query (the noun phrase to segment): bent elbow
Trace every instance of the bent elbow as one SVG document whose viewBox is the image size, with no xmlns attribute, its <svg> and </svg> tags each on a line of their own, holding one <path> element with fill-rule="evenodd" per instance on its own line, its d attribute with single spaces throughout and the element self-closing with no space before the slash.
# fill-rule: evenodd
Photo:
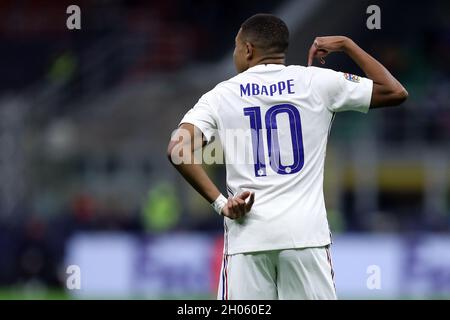
<svg viewBox="0 0 450 320">
<path fill-rule="evenodd" d="M 409 95 L 408 91 L 403 87 L 401 87 L 395 95 L 396 95 L 397 104 L 399 105 L 406 101 L 408 99 Z"/>
<path fill-rule="evenodd" d="M 374 88 L 372 97 L 371 106 L 375 108 L 382 107 L 392 107 L 400 105 L 406 101 L 409 95 L 408 91 L 399 83 L 389 85 L 380 85 L 378 84 L 374 85 Z"/>
<path fill-rule="evenodd" d="M 409 95 L 407 90 L 402 86 L 399 87 L 394 89 L 390 92 L 386 98 L 387 98 L 385 105 L 388 106 L 398 106 L 405 102 L 407 99 Z"/>
</svg>

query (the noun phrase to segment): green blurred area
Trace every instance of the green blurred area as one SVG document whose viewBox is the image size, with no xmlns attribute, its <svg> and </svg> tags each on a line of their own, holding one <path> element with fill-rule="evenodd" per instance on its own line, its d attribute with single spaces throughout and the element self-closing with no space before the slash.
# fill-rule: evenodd
<svg viewBox="0 0 450 320">
<path fill-rule="evenodd" d="M 63 289 L 54 288 L 50 289 L 49 288 L 43 289 L 31 289 L 19 287 L 2 287 L 0 290 L 0 300 L 67 300 L 71 298 Z"/>
<path fill-rule="evenodd" d="M 77 299 L 62 289 L 57 288 L 33 290 L 18 287 L 12 288 L 4 287 L 0 289 L 0 300 L 64 300 Z M 116 297 L 112 300 L 214 300 L 216 299 L 215 295 L 163 295 L 161 296 L 154 296 L 150 297 L 140 296 Z M 402 296 L 396 297 L 395 300 L 450 300 L 450 295 L 435 295 L 419 297 L 408 296 Z M 386 300 L 384 299 L 392 300 L 392 298 L 378 298 L 370 297 L 356 296 L 354 297 L 339 297 L 340 300 Z M 107 300 L 112 299 L 105 297 L 91 297 L 84 300 Z"/>
<path fill-rule="evenodd" d="M 77 298 L 71 295 L 71 294 L 60 288 L 48 288 L 36 289 L 20 287 L 0 287 L 0 300 L 72 300 Z M 108 299 L 117 300 L 212 300 L 216 299 L 216 296 L 212 294 L 193 294 L 189 295 L 172 295 L 150 296 L 140 296 L 142 295 L 130 296 L 116 297 L 94 296 L 82 299 L 86 300 L 110 300 Z"/>
</svg>

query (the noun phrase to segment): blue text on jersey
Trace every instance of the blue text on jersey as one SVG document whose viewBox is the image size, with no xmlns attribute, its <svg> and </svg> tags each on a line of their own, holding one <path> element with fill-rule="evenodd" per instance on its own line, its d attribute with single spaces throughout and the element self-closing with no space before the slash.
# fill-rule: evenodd
<svg viewBox="0 0 450 320">
<path fill-rule="evenodd" d="M 277 83 L 272 84 L 268 86 L 255 83 L 240 84 L 240 96 L 248 96 L 261 95 L 272 96 L 275 94 L 281 95 L 285 92 L 288 94 L 294 94 L 293 88 L 294 86 L 293 79 L 290 79 L 286 81 L 281 81 Z"/>
</svg>

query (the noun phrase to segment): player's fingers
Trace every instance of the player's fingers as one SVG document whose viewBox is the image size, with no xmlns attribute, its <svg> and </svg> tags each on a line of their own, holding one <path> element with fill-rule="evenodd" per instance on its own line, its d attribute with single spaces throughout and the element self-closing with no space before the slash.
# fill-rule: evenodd
<svg viewBox="0 0 450 320">
<path fill-rule="evenodd" d="M 227 201 L 227 207 L 230 212 L 232 209 L 232 203 L 233 205 L 232 200 L 232 199 L 230 196 Z"/>
<path fill-rule="evenodd" d="M 255 198 L 255 194 L 253 191 L 250 196 L 249 200 L 246 205 L 246 210 L 247 212 L 250 211 L 254 203 Z"/>
<path fill-rule="evenodd" d="M 250 196 L 250 192 L 249 191 L 245 191 L 243 192 L 236 197 L 239 199 L 245 200 Z"/>
<path fill-rule="evenodd" d="M 244 200 L 240 198 L 236 198 L 235 200 L 240 208 L 244 206 L 245 205 L 245 201 Z"/>
<path fill-rule="evenodd" d="M 328 51 L 323 49 L 319 49 L 318 51 L 317 49 L 316 56 L 322 64 L 325 64 L 325 61 L 324 59 L 327 55 L 328 57 L 329 52 Z"/>
<path fill-rule="evenodd" d="M 232 198 L 232 209 L 234 217 L 234 219 L 236 219 L 240 218 L 241 214 L 240 205 L 237 199 L 238 198 Z"/>
<path fill-rule="evenodd" d="M 230 201 L 232 201 L 232 211 L 234 218 L 235 219 L 240 218 L 241 214 L 242 216 L 240 205 L 237 199 L 238 198 L 234 198 Z"/>
<path fill-rule="evenodd" d="M 238 209 L 239 204 L 238 204 L 237 200 L 233 198 L 234 199 L 231 199 L 232 206 L 232 210 L 234 210 Z"/>
<path fill-rule="evenodd" d="M 308 55 L 308 66 L 311 66 L 313 64 L 313 60 L 316 52 L 317 50 L 316 46 L 314 45 L 316 44 L 313 44 L 310 49 Z"/>
<path fill-rule="evenodd" d="M 245 204 L 246 205 L 245 201 L 239 198 L 236 199 L 236 200 L 238 203 L 238 210 L 240 215 L 244 215 L 246 212 L 246 208 Z"/>
<path fill-rule="evenodd" d="M 316 56 L 319 57 L 324 57 L 328 55 L 330 53 L 327 50 L 323 49 L 318 49 L 316 53 Z"/>
<path fill-rule="evenodd" d="M 237 219 L 238 217 L 238 213 L 236 209 L 236 205 L 232 197 L 229 197 L 227 201 L 227 203 L 226 208 L 227 208 L 226 212 L 226 216 L 231 219 Z"/>
<path fill-rule="evenodd" d="M 308 58 L 308 66 L 311 66 L 313 63 L 314 57 L 315 57 L 317 52 L 320 48 L 320 44 L 321 40 L 320 38 L 315 38 L 315 39 L 309 51 Z"/>
</svg>

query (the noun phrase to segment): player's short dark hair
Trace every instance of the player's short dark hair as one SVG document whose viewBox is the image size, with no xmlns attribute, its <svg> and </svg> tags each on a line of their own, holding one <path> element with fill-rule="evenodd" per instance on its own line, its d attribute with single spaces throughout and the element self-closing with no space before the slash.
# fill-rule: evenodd
<svg viewBox="0 0 450 320">
<path fill-rule="evenodd" d="M 279 18 L 271 14 L 264 14 L 260 13 L 248 18 L 241 26 L 241 32 L 245 40 L 251 43 L 256 47 L 259 48 L 266 53 L 286 53 L 289 43 L 289 31 L 287 25 Z"/>
</svg>

